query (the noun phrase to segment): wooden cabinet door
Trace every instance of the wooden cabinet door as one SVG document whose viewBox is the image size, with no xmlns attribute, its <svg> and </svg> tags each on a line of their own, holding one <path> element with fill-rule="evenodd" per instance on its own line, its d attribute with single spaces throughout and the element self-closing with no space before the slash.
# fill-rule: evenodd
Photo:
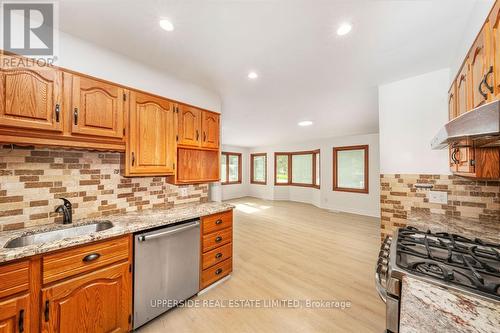
<svg viewBox="0 0 500 333">
<path fill-rule="evenodd" d="M 41 130 L 55 131 L 60 132 L 63 128 L 62 82 L 62 72 L 51 68 L 42 68 L 38 67 L 22 69 L 12 69 L 5 67 L 0 69 L 0 125 L 12 127 Z M 3 58 L 3 60 L 17 58 L 11 57 Z"/>
<path fill-rule="evenodd" d="M 493 69 L 493 76 L 492 80 L 489 76 L 487 83 L 494 86 L 494 93 L 495 99 L 500 99 L 500 1 L 495 1 L 494 7 L 489 18 L 490 29 L 491 33 L 491 45 L 490 52 L 492 61 Z"/>
<path fill-rule="evenodd" d="M 96 333 L 103 332 L 128 332 L 130 328 L 130 319 L 132 309 L 131 274 L 129 270 L 129 263 L 125 262 L 56 284 L 50 287 L 42 289 L 42 311 L 41 315 L 42 327 L 42 332 L 92 332 Z"/>
<path fill-rule="evenodd" d="M 457 162 L 456 171 L 460 173 L 469 173 L 473 174 L 475 172 L 474 149 L 471 140 L 465 139 L 458 142 L 456 146 L 458 151 L 455 155 Z"/>
<path fill-rule="evenodd" d="M 21 296 L 12 298 L 0 302 L 0 333 L 5 333 L 30 332 L 30 303 L 29 294 Z"/>
<path fill-rule="evenodd" d="M 456 88 L 455 83 L 453 83 L 448 93 L 448 106 L 449 120 L 455 119 L 457 110 L 456 109 Z"/>
<path fill-rule="evenodd" d="M 470 105 L 471 97 L 470 99 L 469 76 L 469 65 L 466 59 L 461 69 L 457 78 L 456 83 L 456 115 L 459 116 L 465 113 L 470 110 Z"/>
<path fill-rule="evenodd" d="M 72 122 L 72 133 L 103 137 L 123 138 L 124 104 L 124 89 L 120 87 L 100 81 L 81 76 L 74 75 L 72 81 L 72 106 L 71 110 Z"/>
<path fill-rule="evenodd" d="M 175 169 L 175 162 L 176 158 L 174 116 L 173 105 L 167 100 L 157 97 L 132 91 L 130 103 L 129 136 L 127 144 L 127 153 L 126 170 L 127 175 L 166 175 L 173 174 Z"/>
<path fill-rule="evenodd" d="M 489 26 L 487 21 L 484 27 L 479 34 L 469 53 L 470 74 L 469 75 L 471 93 L 470 97 L 471 101 L 471 109 L 476 108 L 484 104 L 489 100 L 492 93 L 488 88 L 489 84 L 484 82 L 483 81 L 490 68 L 489 37 Z"/>
<path fill-rule="evenodd" d="M 199 147 L 201 140 L 201 110 L 190 106 L 182 105 L 178 105 L 178 145 Z"/>
<path fill-rule="evenodd" d="M 204 148 L 219 148 L 220 126 L 219 127 L 220 117 L 218 114 L 210 112 L 202 111 L 202 139 L 201 146 Z"/>
</svg>

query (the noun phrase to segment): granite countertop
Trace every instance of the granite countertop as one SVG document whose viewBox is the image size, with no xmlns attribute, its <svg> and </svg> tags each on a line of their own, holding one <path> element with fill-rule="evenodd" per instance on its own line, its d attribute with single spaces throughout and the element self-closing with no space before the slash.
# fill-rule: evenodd
<svg viewBox="0 0 500 333">
<path fill-rule="evenodd" d="M 12 231 L 0 232 L 0 263 L 60 249 L 88 243 L 100 240 L 171 224 L 185 220 L 213 214 L 234 209 L 233 205 L 225 203 L 210 202 L 199 204 L 189 204 L 169 209 L 136 211 L 123 214 L 114 215 L 96 219 L 84 219 L 76 221 L 71 225 L 54 224 L 43 226 L 28 228 Z M 17 237 L 26 235 L 59 229 L 70 228 L 73 226 L 89 224 L 104 220 L 112 222 L 114 226 L 106 230 L 83 235 L 40 244 L 36 244 L 17 248 L 4 248 L 5 244 L 10 240 Z"/>
<path fill-rule="evenodd" d="M 441 214 L 416 212 L 412 212 L 408 217 L 408 225 L 412 226 L 424 231 L 429 230 L 432 232 L 447 232 L 461 235 L 465 237 L 478 238 L 484 241 L 488 241 L 496 243 L 500 243 L 500 221 L 485 221 L 471 218 L 451 217 Z"/>
<path fill-rule="evenodd" d="M 405 275 L 403 278 L 402 289 L 400 327 L 400 333 L 438 332 L 447 333 L 471 332 L 492 333 L 497 332 L 500 325 L 500 302 L 477 297 L 469 294 L 454 291 Z"/>
</svg>

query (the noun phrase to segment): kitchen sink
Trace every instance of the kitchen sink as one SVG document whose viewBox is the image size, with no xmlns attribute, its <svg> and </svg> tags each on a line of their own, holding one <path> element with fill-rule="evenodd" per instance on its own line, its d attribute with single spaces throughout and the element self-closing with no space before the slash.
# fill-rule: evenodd
<svg viewBox="0 0 500 333">
<path fill-rule="evenodd" d="M 67 238 L 80 236 L 109 229 L 113 227 L 113 224 L 109 221 L 101 221 L 93 223 L 55 230 L 27 235 L 15 238 L 6 243 L 5 248 L 15 248 L 55 241 Z"/>
</svg>

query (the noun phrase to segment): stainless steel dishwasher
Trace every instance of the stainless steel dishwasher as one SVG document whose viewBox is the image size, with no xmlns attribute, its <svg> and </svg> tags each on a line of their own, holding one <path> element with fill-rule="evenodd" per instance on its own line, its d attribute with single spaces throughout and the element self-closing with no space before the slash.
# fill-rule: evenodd
<svg viewBox="0 0 500 333">
<path fill-rule="evenodd" d="M 133 324 L 134 330 L 173 307 L 176 303 L 187 299 L 196 294 L 199 289 L 200 231 L 200 219 L 193 219 L 171 226 L 135 234 L 134 239 L 134 319 Z"/>
</svg>

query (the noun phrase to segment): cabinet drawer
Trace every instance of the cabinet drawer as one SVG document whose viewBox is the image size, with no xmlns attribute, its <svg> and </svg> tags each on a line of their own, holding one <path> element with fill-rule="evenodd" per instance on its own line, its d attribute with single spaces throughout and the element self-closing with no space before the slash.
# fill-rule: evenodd
<svg viewBox="0 0 500 333">
<path fill-rule="evenodd" d="M 201 289 L 205 288 L 225 276 L 226 276 L 232 272 L 232 259 L 230 258 L 212 267 L 202 271 L 201 285 Z"/>
<path fill-rule="evenodd" d="M 221 262 L 227 259 L 232 257 L 232 243 L 231 243 L 224 245 L 203 254 L 202 259 L 202 269 L 206 269 L 212 266 L 217 263 Z"/>
<path fill-rule="evenodd" d="M 232 226 L 232 211 L 228 211 L 226 212 L 220 213 L 208 216 L 202 218 L 202 231 L 204 235 L 208 234 L 212 232 L 227 228 Z"/>
<path fill-rule="evenodd" d="M 203 252 L 206 252 L 216 248 L 220 246 L 231 242 L 232 240 L 232 228 L 227 228 L 229 229 L 224 229 L 220 231 L 217 231 L 213 233 L 206 235 L 203 236 Z"/>
<path fill-rule="evenodd" d="M 121 238 L 75 248 L 44 256 L 42 261 L 43 273 L 43 284 L 52 282 L 101 267 L 121 260 L 127 260 L 129 256 L 129 236 Z"/>
<path fill-rule="evenodd" d="M 16 263 L 0 266 L 0 298 L 1 298 L 21 292 L 29 290 L 29 278 L 30 268 L 29 261 L 22 261 Z"/>
</svg>

